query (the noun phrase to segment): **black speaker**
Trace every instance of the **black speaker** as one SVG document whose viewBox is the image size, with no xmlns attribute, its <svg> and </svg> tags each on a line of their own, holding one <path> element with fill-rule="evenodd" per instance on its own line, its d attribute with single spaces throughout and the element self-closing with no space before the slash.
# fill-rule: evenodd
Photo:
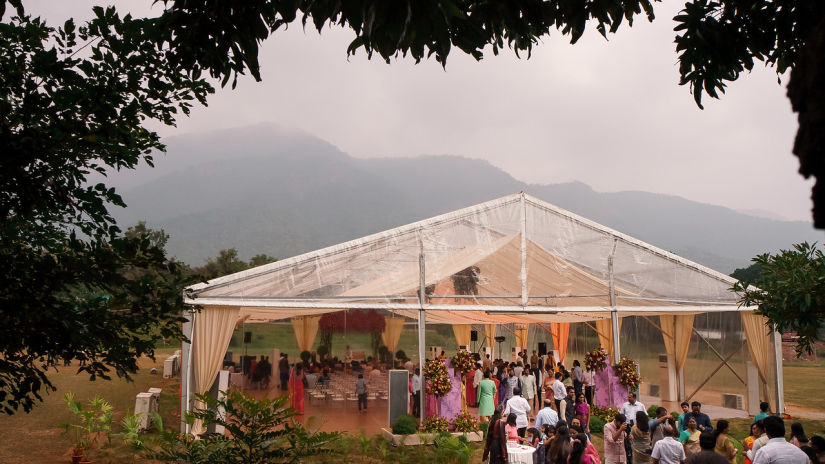
<svg viewBox="0 0 825 464">
<path fill-rule="evenodd" d="M 507 339 L 506 338 L 505 336 L 497 336 L 496 338 L 495 336 L 495 341 L 499 343 L 503 342 Z"/>
<path fill-rule="evenodd" d="M 475 330 L 471 330 L 470 335 L 470 340 L 474 342 L 477 341 L 478 341 L 478 332 Z"/>
<path fill-rule="evenodd" d="M 244 332 L 244 343 L 247 344 L 251 343 L 252 339 L 252 332 L 248 331 L 246 332 Z"/>
<path fill-rule="evenodd" d="M 547 352 L 547 344 L 544 342 L 539 342 L 538 345 L 538 355 L 541 356 L 545 356 Z"/>
</svg>

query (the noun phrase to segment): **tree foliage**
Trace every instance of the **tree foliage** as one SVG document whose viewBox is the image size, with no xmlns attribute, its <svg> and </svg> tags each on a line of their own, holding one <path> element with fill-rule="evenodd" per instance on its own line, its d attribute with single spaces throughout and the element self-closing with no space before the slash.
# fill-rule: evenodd
<svg viewBox="0 0 825 464">
<path fill-rule="evenodd" d="M 116 225 L 107 208 L 124 205 L 118 193 L 103 184 L 90 185 L 87 180 L 89 173 L 134 168 L 141 160 L 151 164 L 151 151 L 164 149 L 157 134 L 143 127 L 148 121 L 170 125 L 213 90 L 210 85 L 169 62 L 166 51 L 158 46 L 154 20 L 120 17 L 113 8 L 94 8 L 94 18 L 79 27 L 70 19 L 57 29 L 24 14 L 18 2 L 12 2 L 17 14 L 0 23 L 0 208 L 0 412 L 10 415 L 21 407 L 28 412 L 44 391 L 54 390 L 47 372 L 71 361 L 91 378 L 109 378 L 111 373 L 127 377 L 137 369 L 137 358 L 154 353 L 155 342 L 165 337 L 180 337 L 182 268 L 166 257 L 157 235 L 136 229 L 124 235 Z"/>
<path fill-rule="evenodd" d="M 757 313 L 766 316 L 770 325 L 782 333 L 795 332 L 798 336 L 796 348 L 798 356 L 805 352 L 812 353 L 812 344 L 819 339 L 820 330 L 825 322 L 825 254 L 814 245 L 805 242 L 793 246 L 792 250 L 783 250 L 776 254 L 762 254 L 752 260 L 761 267 L 761 277 L 752 283 L 755 287 L 741 281 L 734 285 L 733 290 L 741 293 L 740 305 L 759 307 Z"/>
</svg>

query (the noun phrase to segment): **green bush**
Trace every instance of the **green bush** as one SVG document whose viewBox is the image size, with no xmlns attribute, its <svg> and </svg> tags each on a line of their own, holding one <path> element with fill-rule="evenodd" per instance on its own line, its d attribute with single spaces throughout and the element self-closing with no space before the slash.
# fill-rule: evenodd
<svg viewBox="0 0 825 464">
<path fill-rule="evenodd" d="M 656 418 L 656 415 L 657 409 L 661 406 L 654 404 L 648 408 L 647 413 L 650 419 L 655 418 Z"/>
<path fill-rule="evenodd" d="M 673 419 L 678 423 L 679 415 L 680 415 L 678 412 L 674 411 L 670 414 Z"/>
<path fill-rule="evenodd" d="M 487 433 L 489 426 L 489 422 L 482 422 L 480 425 L 480 429 L 483 433 L 483 438 L 486 439 Z"/>
<path fill-rule="evenodd" d="M 591 416 L 590 420 L 589 427 L 591 433 L 602 433 L 604 429 L 605 423 L 602 419 L 596 416 Z"/>
<path fill-rule="evenodd" d="M 305 364 L 308 364 L 312 356 L 310 352 L 305 350 L 300 353 L 300 357 Z"/>
<path fill-rule="evenodd" d="M 403 360 L 407 359 L 406 353 L 402 350 L 398 350 L 395 354 L 396 359 L 400 360 L 404 361 Z"/>
<path fill-rule="evenodd" d="M 392 425 L 392 430 L 393 434 L 400 435 L 408 435 L 416 433 L 418 430 L 418 423 L 415 417 L 409 414 L 400 415 Z"/>
</svg>

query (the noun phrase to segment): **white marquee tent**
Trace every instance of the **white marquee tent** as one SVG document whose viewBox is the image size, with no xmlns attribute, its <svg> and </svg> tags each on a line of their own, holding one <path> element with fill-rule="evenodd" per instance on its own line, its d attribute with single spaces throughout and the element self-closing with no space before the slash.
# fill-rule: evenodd
<svg viewBox="0 0 825 464">
<path fill-rule="evenodd" d="M 185 303 L 204 308 L 191 316 L 192 351 L 184 346 L 186 409 L 189 405 L 190 392 L 206 392 L 214 380 L 238 318 L 311 320 L 320 314 L 347 309 L 379 309 L 419 321 L 419 358 L 424 359 L 424 322 L 448 324 L 528 324 L 588 322 L 612 353 L 620 354 L 620 329 L 622 317 L 658 317 L 657 329 L 663 334 L 668 353 L 674 356 L 679 372 L 683 371 L 695 315 L 713 313 L 738 313 L 749 351 L 763 384 L 774 376 L 777 411 L 782 405 L 781 368 L 780 337 L 774 335 L 772 347 L 764 320 L 750 308 L 737 306 L 738 296 L 731 291 L 732 278 L 530 196 L 519 193 L 376 234 L 194 285 L 184 289 Z"/>
</svg>

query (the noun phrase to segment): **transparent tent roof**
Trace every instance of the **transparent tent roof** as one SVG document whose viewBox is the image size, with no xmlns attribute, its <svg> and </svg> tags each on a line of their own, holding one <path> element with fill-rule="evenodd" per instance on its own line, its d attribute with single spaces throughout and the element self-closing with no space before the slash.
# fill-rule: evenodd
<svg viewBox="0 0 825 464">
<path fill-rule="evenodd" d="M 356 308 L 377 308 L 414 318 L 423 307 L 429 321 L 446 323 L 575 322 L 607 318 L 614 309 L 625 315 L 752 310 L 737 307 L 738 296 L 730 290 L 734 279 L 525 194 L 518 193 L 439 216 L 188 287 L 184 292 L 185 303 L 215 306 L 240 306 L 242 315 L 266 319 L 276 319 Z M 421 287 L 426 297 L 420 300 Z"/>
</svg>

